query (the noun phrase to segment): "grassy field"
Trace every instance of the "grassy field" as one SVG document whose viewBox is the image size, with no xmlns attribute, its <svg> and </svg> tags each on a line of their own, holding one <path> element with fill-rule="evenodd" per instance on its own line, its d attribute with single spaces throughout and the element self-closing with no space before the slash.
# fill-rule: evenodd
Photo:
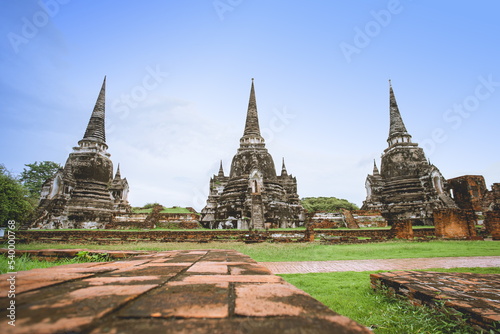
<svg viewBox="0 0 500 334">
<path fill-rule="evenodd" d="M 376 272 L 336 272 L 334 273 L 287 274 L 280 275 L 287 281 L 306 292 L 335 311 L 371 328 L 376 333 L 392 334 L 409 333 L 435 333 L 466 334 L 478 332 L 468 326 L 462 321 L 452 320 L 438 311 L 434 311 L 424 307 L 412 306 L 408 302 L 390 297 L 382 293 L 373 291 L 370 287 L 369 275 Z M 490 273 L 500 274 L 500 268 L 459 268 L 449 269 L 435 268 L 428 271 Z"/>
<path fill-rule="evenodd" d="M 153 250 L 151 251 L 194 249 L 233 249 L 248 255 L 258 262 L 309 261 L 344 260 L 373 259 L 445 257 L 474 256 L 500 256 L 500 242 L 494 241 L 442 241 L 436 240 L 425 242 L 393 241 L 380 243 L 358 244 L 322 245 L 318 242 L 310 243 L 268 243 L 246 244 L 239 242 L 182 243 L 133 243 L 110 245 L 84 244 L 46 244 L 38 243 L 17 245 L 18 249 L 78 248 L 112 250 Z"/>
</svg>

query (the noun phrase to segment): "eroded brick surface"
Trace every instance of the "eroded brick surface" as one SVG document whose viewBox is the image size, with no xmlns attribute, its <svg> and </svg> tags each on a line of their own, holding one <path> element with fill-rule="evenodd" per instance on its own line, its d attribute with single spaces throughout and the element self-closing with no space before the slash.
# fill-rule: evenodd
<svg viewBox="0 0 500 334">
<path fill-rule="evenodd" d="M 500 330 L 500 274 L 443 273 L 433 272 L 401 271 L 397 272 L 371 274 L 372 288 L 386 287 L 395 294 L 407 297 L 414 305 L 425 305 L 434 307 L 442 303 L 446 306 L 462 313 L 469 317 L 469 322 L 486 330 Z"/>
<path fill-rule="evenodd" d="M 477 236 L 475 226 L 476 222 L 476 218 L 474 213 L 470 211 L 459 209 L 436 209 L 434 213 L 435 233 L 437 238 L 460 239 L 472 239 Z"/>
<path fill-rule="evenodd" d="M 228 317 L 228 309 L 229 283 L 192 284 L 184 282 L 169 282 L 164 286 L 147 295 L 142 296 L 135 302 L 118 313 L 120 317 L 142 317 L 167 318 L 171 317 L 194 318 L 224 318 Z"/>
<path fill-rule="evenodd" d="M 371 333 L 368 329 L 347 318 L 337 314 L 307 294 L 274 275 L 249 257 L 232 250 L 196 250 L 192 251 L 173 251 L 143 254 L 130 260 L 100 263 L 61 266 L 17 273 L 16 281 L 16 327 L 2 325 L 2 333 L 219 333 Z M 1 275 L 0 309 L 5 311 L 10 301 L 4 293 L 7 288 L 7 275 Z"/>
</svg>

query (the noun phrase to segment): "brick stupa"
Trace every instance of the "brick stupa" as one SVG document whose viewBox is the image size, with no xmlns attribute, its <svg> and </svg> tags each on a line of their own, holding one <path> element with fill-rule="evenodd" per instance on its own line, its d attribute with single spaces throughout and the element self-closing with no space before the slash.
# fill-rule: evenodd
<svg viewBox="0 0 500 334">
<path fill-rule="evenodd" d="M 210 181 L 210 193 L 205 207 L 202 211 L 201 222 L 205 227 L 214 228 L 263 229 L 267 227 L 278 227 L 283 228 L 294 227 L 302 224 L 304 219 L 304 211 L 300 203 L 297 191 L 297 179 L 288 173 L 283 162 L 281 174 L 277 175 L 273 159 L 265 146 L 265 141 L 260 132 L 253 78 L 252 80 L 250 95 L 244 132 L 240 140 L 240 146 L 232 161 L 229 176 L 225 176 L 221 165 L 218 174 L 213 176 Z"/>
</svg>

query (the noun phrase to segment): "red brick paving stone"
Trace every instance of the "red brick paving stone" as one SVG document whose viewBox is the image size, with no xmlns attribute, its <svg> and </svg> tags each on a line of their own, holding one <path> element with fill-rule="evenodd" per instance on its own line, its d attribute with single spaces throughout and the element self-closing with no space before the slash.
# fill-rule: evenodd
<svg viewBox="0 0 500 334">
<path fill-rule="evenodd" d="M 236 299 L 235 304 L 235 314 L 243 316 L 263 317 L 272 316 L 297 316 L 304 315 L 325 316 L 330 315 L 330 310 L 325 306 L 309 296 L 308 294 L 288 283 L 285 282 L 281 283 L 253 284 L 235 284 Z"/>
<path fill-rule="evenodd" d="M 203 261 L 218 262 L 224 262 L 228 261 L 228 256 L 234 252 L 232 251 L 224 251 L 216 250 L 213 252 L 209 252 L 203 259 Z M 238 257 L 238 261 L 241 261 L 240 257 L 239 259 Z"/>
<path fill-rule="evenodd" d="M 147 264 L 131 267 L 120 269 L 112 272 L 107 275 L 112 276 L 146 276 L 151 275 L 170 276 L 175 275 L 179 273 L 185 269 L 189 267 L 190 263 L 189 264 L 183 263 L 182 264 L 178 263 L 171 265 L 168 263 L 147 263 Z"/>
<path fill-rule="evenodd" d="M 255 263 L 248 263 L 234 264 L 228 263 L 231 265 L 229 266 L 231 275 L 272 275 L 272 274 L 269 269 L 266 268 Z"/>
<path fill-rule="evenodd" d="M 185 254 L 180 254 L 172 258 L 165 262 L 166 263 L 186 262 L 187 262 L 193 263 L 198 261 L 204 256 L 202 255 L 191 255 L 187 254 L 183 253 Z"/>
<path fill-rule="evenodd" d="M 138 298 L 136 301 L 118 313 L 119 317 L 172 317 L 195 318 L 224 318 L 228 316 L 228 307 L 229 283 L 224 282 L 220 283 L 196 284 L 181 282 L 170 282 L 164 286 Z"/>
<path fill-rule="evenodd" d="M 155 284 L 162 283 L 164 280 L 159 276 L 134 276 L 130 277 L 96 277 L 84 279 L 82 282 L 87 282 L 90 286 L 106 285 L 110 284 L 114 285 L 119 284 Z M 173 277 L 174 275 L 169 276 Z"/>
<path fill-rule="evenodd" d="M 170 259 L 168 258 L 163 258 L 165 257 L 161 258 L 151 261 L 150 263 L 164 263 L 168 261 Z"/>
<path fill-rule="evenodd" d="M 101 273 L 110 271 L 115 270 L 115 266 L 107 266 L 108 262 L 102 262 L 100 263 L 96 263 L 92 266 L 85 265 L 80 267 L 75 264 L 65 265 L 56 266 L 51 268 L 51 272 L 55 273 L 72 274 L 77 274 L 79 273 L 84 274 Z M 45 272 L 45 269 L 33 269 L 33 274 L 39 272 Z M 22 273 L 24 272 L 19 272 Z"/>
<path fill-rule="evenodd" d="M 160 258 L 165 259 L 172 258 L 178 255 L 181 251 L 164 251 L 160 252 L 156 252 L 151 254 L 145 255 L 148 258 Z"/>
<path fill-rule="evenodd" d="M 100 267 L 105 268 L 109 268 L 114 270 L 126 268 L 130 268 L 142 265 L 149 262 L 148 260 L 130 260 L 128 261 L 123 261 L 107 262 L 99 263 L 95 266 L 96 268 Z"/>
<path fill-rule="evenodd" d="M 277 283 L 284 282 L 283 279 L 277 276 L 267 275 L 198 275 L 194 276 L 188 276 L 181 279 L 185 282 L 196 283 L 217 283 L 221 282 L 254 283 Z"/>
<path fill-rule="evenodd" d="M 500 314 L 496 314 L 490 315 L 489 314 L 484 316 L 485 318 L 492 322 L 500 322 Z"/>
<path fill-rule="evenodd" d="M 191 266 L 187 271 L 189 273 L 195 273 L 199 274 L 203 273 L 222 274 L 228 274 L 228 268 L 227 264 L 224 263 L 226 262 L 205 262 L 199 261 Z"/>
<path fill-rule="evenodd" d="M 320 332 L 327 332 L 328 327 L 331 333 L 338 333 L 334 330 L 335 324 L 338 326 L 343 325 L 343 331 L 338 327 L 339 333 L 372 333 L 368 329 L 360 325 L 348 318 L 335 313 L 318 301 L 314 299 L 308 294 L 288 283 L 280 284 L 236 284 L 236 299 L 235 314 L 243 316 L 258 317 L 292 316 L 301 318 L 316 319 L 313 321 L 329 320 L 330 324 L 320 330 Z M 350 331 L 345 331 L 347 327 Z"/>
<path fill-rule="evenodd" d="M 92 276 L 94 274 L 71 273 L 38 271 L 35 270 L 29 271 L 18 272 L 16 276 L 16 293 L 18 294 L 29 291 L 62 283 L 68 281 Z M 6 297 L 3 292 L 9 290 L 10 282 L 6 280 L 12 275 L 4 274 L 0 276 L 0 290 L 2 293 L 0 297 Z"/>
<path fill-rule="evenodd" d="M 470 322 L 487 330 L 500 330 L 500 323 L 495 326 L 495 322 L 500 320 L 500 274 L 443 273 L 433 272 L 415 272 L 403 272 L 381 273 L 371 275 L 372 287 L 378 287 L 382 284 L 394 289 L 395 293 L 406 296 L 415 303 L 426 304 L 436 304 L 436 301 L 442 301 L 446 307 L 452 308 L 470 317 Z"/>
<path fill-rule="evenodd" d="M 160 333 L 165 334 L 333 334 L 349 334 L 372 333 L 372 332 L 352 321 L 344 317 L 340 317 L 332 319 L 297 317 L 245 318 L 217 319 L 137 319 L 132 320 L 126 319 L 122 319 L 116 320 L 110 323 L 103 324 L 93 330 L 90 334 L 156 334 Z"/>
<path fill-rule="evenodd" d="M 186 250 L 188 251 L 184 251 L 184 252 L 194 255 L 205 255 L 209 252 L 211 251 L 209 250 Z"/>
<path fill-rule="evenodd" d="M 104 263 L 109 263 L 107 262 L 89 262 L 87 263 L 76 263 L 63 265 L 65 269 L 66 268 L 77 268 L 81 269 L 86 268 L 90 268 L 102 265 Z"/>
<path fill-rule="evenodd" d="M 105 286 L 94 286 L 63 293 L 58 296 L 38 301 L 16 308 L 16 327 L 7 326 L 7 331 L 3 333 L 14 333 L 19 334 L 30 333 L 56 333 L 67 332 L 76 333 L 81 331 L 82 327 L 88 325 L 97 319 L 111 312 L 128 301 L 149 290 L 158 285 L 107 285 Z"/>
</svg>

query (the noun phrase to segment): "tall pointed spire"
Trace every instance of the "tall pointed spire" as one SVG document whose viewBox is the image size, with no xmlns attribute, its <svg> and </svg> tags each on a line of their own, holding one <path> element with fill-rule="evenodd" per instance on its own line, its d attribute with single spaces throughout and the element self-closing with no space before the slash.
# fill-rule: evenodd
<svg viewBox="0 0 500 334">
<path fill-rule="evenodd" d="M 380 175 L 378 168 L 376 164 L 375 158 L 374 160 L 373 174 L 374 176 L 376 175 Z"/>
<path fill-rule="evenodd" d="M 119 163 L 117 169 L 114 179 L 121 179 L 120 167 Z"/>
<path fill-rule="evenodd" d="M 282 159 L 282 167 L 281 176 L 288 176 L 288 175 L 285 164 L 284 157 Z"/>
<path fill-rule="evenodd" d="M 254 79 L 252 78 L 251 90 L 247 112 L 245 127 L 243 136 L 240 141 L 241 144 L 251 145 L 258 144 L 263 144 L 264 140 L 260 134 L 260 130 L 257 109 L 254 86 Z"/>
<path fill-rule="evenodd" d="M 224 173 L 222 163 L 222 159 L 220 162 L 220 166 L 218 174 L 219 177 L 224 177 Z"/>
<path fill-rule="evenodd" d="M 389 79 L 390 93 L 390 126 L 389 135 L 388 139 L 389 145 L 399 142 L 411 142 L 411 135 L 407 131 L 401 116 L 392 87 L 391 81 Z"/>
<path fill-rule="evenodd" d="M 105 145 L 105 99 L 106 77 L 105 77 L 99 94 L 96 102 L 91 116 L 82 141 L 92 141 L 101 143 Z"/>
<path fill-rule="evenodd" d="M 255 94 L 253 77 L 252 79 L 251 90 L 250 95 L 247 113 L 246 123 L 245 125 L 244 136 L 251 135 L 255 135 L 260 136 L 260 130 L 258 118 L 257 108 Z"/>
</svg>

